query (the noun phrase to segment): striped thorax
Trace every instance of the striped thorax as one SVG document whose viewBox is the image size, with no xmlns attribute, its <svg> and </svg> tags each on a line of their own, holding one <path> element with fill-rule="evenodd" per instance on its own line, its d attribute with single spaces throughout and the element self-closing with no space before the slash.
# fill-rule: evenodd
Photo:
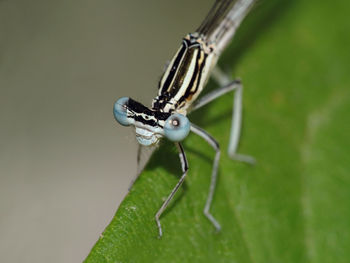
<svg viewBox="0 0 350 263">
<path fill-rule="evenodd" d="M 181 46 L 167 67 L 159 83 L 159 89 L 157 97 L 153 100 L 151 109 L 129 98 L 124 97 L 117 101 L 114 108 L 114 114 L 117 121 L 124 125 L 134 125 L 136 129 L 136 137 L 139 143 L 146 146 L 158 143 L 159 139 L 164 136 L 173 141 L 181 141 L 189 134 L 190 123 L 186 117 L 187 111 L 194 100 L 198 97 L 207 81 L 211 70 L 217 61 L 213 45 L 209 45 L 197 34 L 189 34 L 183 40 Z"/>
<path fill-rule="evenodd" d="M 159 89 L 158 96 L 153 100 L 152 109 L 164 112 L 171 112 L 175 111 L 182 114 L 186 115 L 188 109 L 191 104 L 198 96 L 202 90 L 208 78 L 211 69 L 214 65 L 216 61 L 216 57 L 213 52 L 214 48 L 206 44 L 198 34 L 189 34 L 184 38 L 181 46 L 168 66 L 159 83 Z"/>
</svg>

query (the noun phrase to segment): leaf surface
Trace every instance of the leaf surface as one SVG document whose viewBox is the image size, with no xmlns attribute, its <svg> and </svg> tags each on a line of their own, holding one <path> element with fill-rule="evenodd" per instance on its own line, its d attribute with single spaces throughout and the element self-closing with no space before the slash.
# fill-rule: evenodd
<svg viewBox="0 0 350 263">
<path fill-rule="evenodd" d="M 208 144 L 196 135 L 191 134 L 184 142 L 190 168 L 186 181 L 161 218 L 164 235 L 162 239 L 158 239 L 154 215 L 181 175 L 180 165 L 175 147 L 167 142 L 163 143 L 120 206 L 114 218 L 91 251 L 85 262 L 316 262 L 350 262 L 350 142 L 349 138 L 350 130 L 349 118 L 350 108 L 350 51 L 350 26 L 348 13 L 350 2 L 337 0 L 333 2 L 310 0 L 285 3 L 281 1 L 261 1 L 239 31 L 237 36 L 220 61 L 221 68 L 228 69 L 232 77 L 240 77 L 244 84 L 244 121 L 239 152 L 252 155 L 257 159 L 257 166 L 251 166 L 230 160 L 226 154 L 230 130 L 233 94 L 222 97 L 201 110 L 189 115 L 190 120 L 208 131 L 219 141 L 222 151 L 220 163 L 218 184 L 211 211 L 223 227 L 219 234 L 202 213 L 208 191 L 214 152 Z M 215 89 L 215 84 L 210 82 L 209 89 Z"/>
</svg>

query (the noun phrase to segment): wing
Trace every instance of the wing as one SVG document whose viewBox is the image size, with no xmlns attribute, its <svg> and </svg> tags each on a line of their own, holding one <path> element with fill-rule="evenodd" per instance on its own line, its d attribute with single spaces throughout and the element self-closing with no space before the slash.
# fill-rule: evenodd
<svg viewBox="0 0 350 263">
<path fill-rule="evenodd" d="M 216 1 L 206 17 L 202 23 L 196 31 L 198 33 L 199 33 L 208 44 L 214 44 L 218 55 L 220 54 L 231 40 L 235 33 L 238 27 L 253 5 L 257 0 L 216 0 Z"/>
</svg>

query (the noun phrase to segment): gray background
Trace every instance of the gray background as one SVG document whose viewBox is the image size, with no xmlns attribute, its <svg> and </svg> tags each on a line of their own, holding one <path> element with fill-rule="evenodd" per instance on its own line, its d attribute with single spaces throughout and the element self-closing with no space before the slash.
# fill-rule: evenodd
<svg viewBox="0 0 350 263">
<path fill-rule="evenodd" d="M 110 221 L 127 190 L 128 185 L 136 172 L 136 142 L 131 129 L 118 126 L 112 117 L 113 102 L 120 96 L 129 96 L 148 104 L 155 95 L 158 79 L 166 62 L 177 49 L 183 36 L 197 27 L 213 1 L 207 0 L 157 0 L 153 1 L 63 0 L 59 1 L 35 0 L 0 0 L 0 262 L 82 262 L 100 234 Z"/>
</svg>

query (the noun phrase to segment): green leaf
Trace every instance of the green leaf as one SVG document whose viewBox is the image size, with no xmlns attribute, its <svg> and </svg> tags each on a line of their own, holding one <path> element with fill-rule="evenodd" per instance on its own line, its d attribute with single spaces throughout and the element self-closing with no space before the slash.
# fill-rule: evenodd
<svg viewBox="0 0 350 263">
<path fill-rule="evenodd" d="M 198 112 L 190 115 L 191 121 L 201 126 L 217 138 L 222 148 L 218 184 L 211 211 L 223 227 L 219 234 L 202 213 L 208 191 L 214 152 L 199 136 L 191 135 L 185 140 L 184 145 L 189 161 L 190 169 L 184 184 L 161 218 L 164 235 L 159 240 L 154 215 L 181 175 L 180 165 L 175 147 L 167 142 L 163 143 L 120 206 L 115 216 L 93 248 L 85 262 L 318 262 L 349 262 L 350 258 L 350 120 L 350 74 L 349 1 L 321 1 L 311 0 L 290 2 L 260 1 L 240 30 L 232 45 L 225 53 L 220 63 L 223 68 L 232 70 L 232 75 L 242 78 L 244 85 L 244 124 L 239 152 L 255 156 L 258 162 L 254 167 L 230 160 L 226 153 L 230 130 L 232 95 L 224 96 Z M 216 85 L 209 82 L 209 86 L 212 90 Z"/>
</svg>

